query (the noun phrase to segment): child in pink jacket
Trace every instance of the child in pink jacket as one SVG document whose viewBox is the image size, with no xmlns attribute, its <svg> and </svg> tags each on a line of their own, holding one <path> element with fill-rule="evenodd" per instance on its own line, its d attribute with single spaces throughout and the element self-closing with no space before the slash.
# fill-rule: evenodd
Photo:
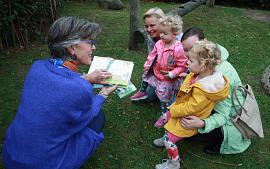
<svg viewBox="0 0 270 169">
<path fill-rule="evenodd" d="M 144 65 L 144 69 L 143 80 L 140 90 L 130 98 L 134 101 L 146 99 L 147 97 L 146 89 L 149 85 L 155 88 L 155 94 L 159 99 L 161 103 L 162 114 L 165 114 L 169 105 L 173 102 L 183 80 L 179 75 L 187 70 L 187 63 L 188 59 L 185 55 L 181 42 L 176 40 L 176 36 L 182 31 L 182 21 L 180 17 L 176 16 L 167 15 L 160 19 L 160 30 L 161 28 L 160 36 L 160 40 L 156 42 L 154 48 L 149 55 Z"/>
</svg>

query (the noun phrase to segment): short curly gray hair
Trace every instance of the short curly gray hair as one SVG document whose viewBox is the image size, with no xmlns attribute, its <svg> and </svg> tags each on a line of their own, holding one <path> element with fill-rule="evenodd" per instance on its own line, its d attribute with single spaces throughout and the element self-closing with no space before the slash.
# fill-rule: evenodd
<svg viewBox="0 0 270 169">
<path fill-rule="evenodd" d="M 80 44 L 81 40 L 87 39 L 91 39 L 91 40 L 95 39 L 97 35 L 100 31 L 100 27 L 97 23 L 93 23 L 86 20 L 71 16 L 65 16 L 58 19 L 53 23 L 48 32 L 47 39 L 48 47 L 51 53 L 51 57 L 56 58 L 60 58 L 65 59 L 68 57 L 68 53 L 66 50 L 66 48 L 76 44 Z"/>
</svg>

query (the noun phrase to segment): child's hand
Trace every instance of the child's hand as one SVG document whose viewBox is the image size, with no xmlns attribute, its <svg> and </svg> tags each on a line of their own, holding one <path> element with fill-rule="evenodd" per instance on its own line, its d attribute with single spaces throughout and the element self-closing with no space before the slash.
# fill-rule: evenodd
<svg viewBox="0 0 270 169">
<path fill-rule="evenodd" d="M 175 77 L 173 73 L 169 71 L 161 70 L 159 71 L 166 77 L 172 79 Z"/>
<path fill-rule="evenodd" d="M 169 78 L 169 74 L 168 76 L 169 72 L 170 71 L 160 70 L 161 74 L 164 75 L 164 76 Z"/>
<path fill-rule="evenodd" d="M 184 72 L 180 74 L 179 73 L 179 77 L 186 77 L 187 75 L 188 74 Z"/>
</svg>

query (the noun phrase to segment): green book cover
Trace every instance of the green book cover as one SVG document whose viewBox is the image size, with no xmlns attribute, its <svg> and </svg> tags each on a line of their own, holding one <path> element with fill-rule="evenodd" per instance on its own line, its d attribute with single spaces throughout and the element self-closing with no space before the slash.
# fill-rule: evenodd
<svg viewBox="0 0 270 169">
<path fill-rule="evenodd" d="M 120 98 L 120 99 L 125 97 L 129 95 L 135 91 L 136 91 L 136 88 L 132 82 L 130 82 L 127 88 L 124 88 L 118 87 L 115 92 Z"/>
</svg>

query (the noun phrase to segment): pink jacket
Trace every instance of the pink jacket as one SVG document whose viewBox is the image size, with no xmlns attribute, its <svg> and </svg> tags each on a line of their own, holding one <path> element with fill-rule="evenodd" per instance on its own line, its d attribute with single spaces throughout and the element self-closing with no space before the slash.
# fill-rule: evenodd
<svg viewBox="0 0 270 169">
<path fill-rule="evenodd" d="M 186 71 L 187 69 L 187 63 L 188 59 L 185 55 L 182 44 L 180 41 L 176 41 L 176 43 L 169 48 L 165 48 L 165 44 L 162 40 L 158 40 L 160 41 L 157 41 L 154 47 L 154 48 L 149 55 L 144 65 L 144 72 L 147 72 L 150 68 L 152 64 L 153 64 L 154 75 L 155 75 L 157 79 L 163 81 L 163 80 L 168 81 L 173 81 L 177 78 L 171 79 L 163 75 L 160 71 L 160 70 L 167 71 L 172 73 L 173 77 L 178 77 L 179 74 Z M 158 55 L 156 60 L 154 64 L 153 63 L 154 62 L 156 55 Z"/>
</svg>

